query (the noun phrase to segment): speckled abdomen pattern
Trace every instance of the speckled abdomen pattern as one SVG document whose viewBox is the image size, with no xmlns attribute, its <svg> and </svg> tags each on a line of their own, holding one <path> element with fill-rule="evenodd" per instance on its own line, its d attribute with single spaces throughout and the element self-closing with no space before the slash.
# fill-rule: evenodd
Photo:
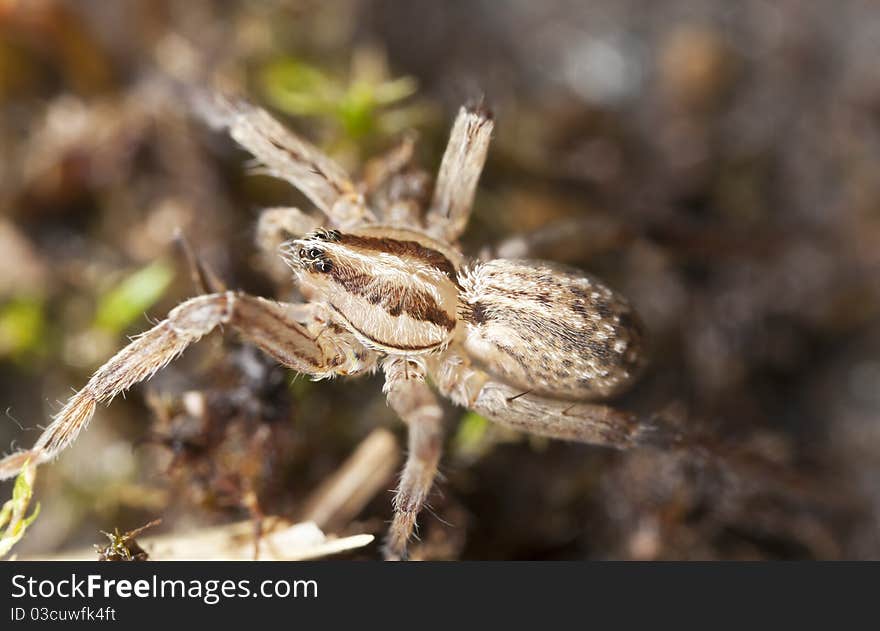
<svg viewBox="0 0 880 631">
<path fill-rule="evenodd" d="M 626 300 L 599 281 L 573 268 L 543 261 L 517 260 L 494 260 L 474 265 L 459 276 L 463 291 L 460 317 L 466 322 L 465 347 L 472 358 L 505 381 L 529 391 L 575 400 L 609 397 L 622 390 L 635 378 L 642 363 L 642 328 L 638 318 Z"/>
</svg>

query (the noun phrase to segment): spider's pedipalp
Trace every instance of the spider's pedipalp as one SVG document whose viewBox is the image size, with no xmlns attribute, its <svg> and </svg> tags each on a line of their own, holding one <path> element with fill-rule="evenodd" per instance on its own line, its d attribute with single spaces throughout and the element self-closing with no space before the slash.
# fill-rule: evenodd
<svg viewBox="0 0 880 631">
<path fill-rule="evenodd" d="M 471 214 L 473 201 L 479 178 L 485 162 L 494 125 L 490 112 L 483 107 L 469 108 L 462 107 L 459 112 L 451 132 L 438 174 L 431 207 L 426 217 L 427 228 L 430 235 L 448 242 L 455 242 L 464 230 Z"/>
<path fill-rule="evenodd" d="M 40 436 L 32 449 L 12 454 L 0 460 L 0 480 L 15 476 L 27 460 L 34 464 L 40 464 L 55 457 L 74 440 L 87 425 L 92 416 L 97 403 L 109 401 L 135 384 L 149 378 L 194 343 L 220 325 L 228 324 L 249 341 L 284 365 L 317 378 L 327 377 L 336 374 L 353 374 L 369 368 L 368 354 L 352 337 L 323 340 L 305 325 L 296 321 L 296 315 L 302 312 L 293 305 L 287 305 L 237 292 L 227 292 L 199 296 L 183 302 L 170 312 L 167 318 L 148 331 L 139 336 L 95 372 L 84 388 L 71 398 Z"/>
<path fill-rule="evenodd" d="M 262 265 L 277 283 L 290 282 L 290 271 L 288 266 L 282 258 L 282 245 L 291 239 L 300 237 L 313 231 L 321 225 L 323 218 L 308 214 L 295 207 L 275 207 L 262 210 L 257 223 L 255 238 L 256 243 L 262 254 Z"/>
<path fill-rule="evenodd" d="M 321 224 L 322 220 L 318 217 L 310 215 L 295 207 L 271 207 L 261 211 L 257 224 L 255 240 L 258 247 L 268 254 L 277 255 L 281 244 L 293 238 L 301 237 L 317 229 Z"/>
</svg>

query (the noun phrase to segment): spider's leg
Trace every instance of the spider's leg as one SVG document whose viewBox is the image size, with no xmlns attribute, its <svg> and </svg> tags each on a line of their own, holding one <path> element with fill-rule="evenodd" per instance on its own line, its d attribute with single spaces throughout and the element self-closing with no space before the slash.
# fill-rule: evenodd
<svg viewBox="0 0 880 631">
<path fill-rule="evenodd" d="M 589 214 L 555 221 L 530 232 L 506 238 L 489 250 L 485 260 L 497 258 L 512 259 L 521 259 L 526 258 L 552 260 L 564 263 L 575 263 L 588 260 L 605 252 L 618 250 L 634 236 L 622 222 L 606 214 Z"/>
<path fill-rule="evenodd" d="M 389 404 L 408 426 L 408 455 L 399 482 L 394 501 L 394 516 L 383 551 L 387 560 L 407 560 L 407 544 L 416 527 L 416 520 L 426 501 L 436 475 L 443 444 L 443 414 L 436 397 L 424 380 L 422 368 L 405 358 L 392 358 L 384 363 L 386 382 L 385 389 Z"/>
<path fill-rule="evenodd" d="M 195 253 L 192 246 L 187 238 L 182 232 L 178 231 L 175 237 L 175 240 L 185 259 L 189 270 L 191 280 L 198 294 L 219 293 L 226 291 L 227 287 L 225 284 L 207 263 Z"/>
<path fill-rule="evenodd" d="M 498 424 L 520 431 L 557 439 L 625 449 L 640 446 L 654 446 L 679 444 L 682 439 L 675 431 L 667 427 L 658 419 L 645 419 L 636 414 L 598 403 L 561 400 L 535 394 L 495 380 L 483 371 L 471 366 L 467 358 L 451 353 L 442 361 L 432 366 L 431 375 L 439 391 L 456 403 L 472 410 Z"/>
<path fill-rule="evenodd" d="M 464 230 L 471 214 L 472 205 L 478 181 L 486 159 L 494 123 L 488 110 L 480 106 L 475 108 L 461 108 L 452 129 L 439 171 L 430 210 L 426 218 L 428 231 L 433 237 L 450 242 L 455 242 Z"/>
<path fill-rule="evenodd" d="M 411 164 L 414 153 L 416 138 L 416 133 L 407 133 L 398 142 L 387 151 L 370 159 L 364 167 L 363 179 L 366 193 L 370 194 L 375 192 L 384 186 L 395 176 L 401 173 Z"/>
<path fill-rule="evenodd" d="M 640 419 L 638 415 L 606 405 L 596 403 L 559 400 L 533 394 L 496 381 L 488 381 L 480 391 L 471 407 L 474 411 L 499 424 L 521 431 L 557 439 L 625 449 L 640 446 L 676 443 L 678 438 L 663 427 L 648 419 Z"/>
<path fill-rule="evenodd" d="M 367 207 L 363 196 L 342 167 L 316 147 L 290 131 L 263 109 L 242 101 L 230 103 L 218 98 L 216 117 L 228 128 L 232 138 L 257 158 L 272 176 L 288 181 L 310 199 L 327 217 L 334 227 L 347 228 L 363 223 L 375 222 L 375 218 Z"/>
<path fill-rule="evenodd" d="M 305 314 L 299 307 L 230 291 L 222 293 L 199 296 L 183 302 L 170 312 L 167 318 L 148 331 L 139 336 L 95 372 L 84 388 L 72 396 L 37 440 L 32 449 L 11 454 L 0 461 L 0 480 L 15 476 L 27 460 L 36 465 L 53 458 L 69 445 L 86 426 L 99 402 L 106 402 L 135 384 L 149 378 L 192 344 L 218 326 L 229 325 L 249 341 L 281 363 L 299 372 L 322 378 L 337 374 L 351 374 L 366 369 L 366 354 L 352 338 L 316 335 L 323 326 L 315 320 L 309 327 L 297 321 L 297 316 Z"/>
<path fill-rule="evenodd" d="M 416 137 L 416 133 L 407 133 L 396 145 L 386 152 L 369 160 L 363 169 L 363 180 L 364 190 L 378 214 L 383 225 L 408 228 L 422 228 L 424 216 L 432 188 L 432 180 L 426 172 L 412 167 Z"/>
</svg>

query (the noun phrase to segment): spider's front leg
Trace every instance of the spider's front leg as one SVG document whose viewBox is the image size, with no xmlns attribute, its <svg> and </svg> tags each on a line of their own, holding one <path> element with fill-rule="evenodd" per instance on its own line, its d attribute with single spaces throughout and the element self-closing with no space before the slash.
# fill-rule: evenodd
<svg viewBox="0 0 880 631">
<path fill-rule="evenodd" d="M 390 357 L 383 365 L 386 376 L 385 390 L 389 404 L 408 426 L 408 453 L 406 462 L 400 478 L 394 501 L 394 515 L 384 549 L 386 560 L 407 560 L 407 544 L 416 528 L 416 520 L 425 503 L 436 476 L 443 443 L 443 414 L 436 397 L 424 380 L 424 369 L 419 362 L 403 357 Z"/>
<path fill-rule="evenodd" d="M 212 102 L 200 102 L 199 107 L 204 117 L 214 123 L 227 128 L 231 137 L 260 161 L 272 176 L 286 180 L 301 191 L 325 214 L 332 225 L 343 229 L 364 223 L 375 223 L 375 216 L 367 207 L 362 193 L 342 167 L 312 144 L 292 132 L 263 109 L 243 101 L 232 102 L 217 95 Z"/>
<path fill-rule="evenodd" d="M 463 232 L 470 217 L 476 189 L 487 155 L 494 124 L 490 112 L 482 106 L 471 108 L 461 108 L 452 129 L 438 174 L 430 209 L 426 217 L 428 233 L 434 237 L 451 243 L 456 241 Z"/>
<path fill-rule="evenodd" d="M 28 462 L 39 464 L 55 457 L 74 440 L 91 418 L 98 402 L 106 402 L 135 384 L 149 378 L 192 344 L 217 327 L 228 324 L 242 336 L 281 363 L 299 372 L 322 378 L 337 374 L 351 374 L 368 369 L 371 355 L 356 342 L 345 336 L 318 336 L 324 325 L 317 318 L 306 324 L 297 321 L 310 313 L 308 306 L 284 304 L 238 292 L 229 291 L 195 297 L 184 302 L 171 311 L 166 319 L 138 337 L 97 370 L 85 386 L 71 398 L 41 435 L 32 449 L 11 454 L 0 461 L 0 480 L 12 477 Z"/>
</svg>

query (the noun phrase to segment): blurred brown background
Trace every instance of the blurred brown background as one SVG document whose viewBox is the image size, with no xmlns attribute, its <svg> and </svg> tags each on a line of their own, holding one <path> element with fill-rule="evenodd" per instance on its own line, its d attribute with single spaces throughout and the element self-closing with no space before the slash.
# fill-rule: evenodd
<svg viewBox="0 0 880 631">
<path fill-rule="evenodd" d="M 569 262 L 602 276 L 634 301 L 650 331 L 654 356 L 648 374 L 620 406 L 664 414 L 736 451 L 730 464 L 688 453 L 620 452 L 513 436 L 450 406 L 448 450 L 414 556 L 433 559 L 878 558 L 880 546 L 880 11 L 872 1 L 578 0 L 546 2 L 321 1 L 231 2 L 0 0 L 0 409 L 0 445 L 30 445 L 59 402 L 131 336 L 195 291 L 173 240 L 177 228 L 229 285 L 272 296 L 284 292 L 252 245 L 254 221 L 261 206 L 306 203 L 286 185 L 249 172 L 245 153 L 192 117 L 172 84 L 221 83 L 269 107 L 352 169 L 412 128 L 419 130 L 422 163 L 434 170 L 458 104 L 483 97 L 496 114 L 495 139 L 464 245 L 470 254 L 520 233 L 536 234 L 541 256 Z M 384 403 L 377 378 L 313 384 L 281 371 L 232 339 L 214 335 L 154 379 L 98 413 L 92 426 L 56 464 L 41 468 L 36 492 L 44 510 L 17 549 L 22 553 L 100 542 L 98 530 L 131 529 L 162 515 L 164 532 L 268 514 L 297 516 L 309 495 L 375 426 L 403 430 Z M 359 514 L 332 531 L 384 533 L 392 494 L 380 491 Z M 375 545 L 350 557 L 378 558 Z"/>
</svg>

